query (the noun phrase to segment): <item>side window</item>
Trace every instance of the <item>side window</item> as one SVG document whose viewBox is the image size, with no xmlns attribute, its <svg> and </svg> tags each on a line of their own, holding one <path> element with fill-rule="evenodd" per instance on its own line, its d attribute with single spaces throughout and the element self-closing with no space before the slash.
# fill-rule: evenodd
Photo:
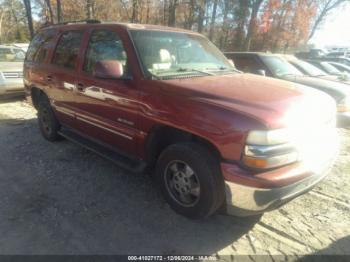
<svg viewBox="0 0 350 262">
<path fill-rule="evenodd" d="M 266 70 L 263 65 L 260 64 L 260 62 L 256 61 L 256 59 L 252 57 L 238 57 L 234 59 L 235 66 L 241 71 L 248 73 L 257 73 L 258 70 Z"/>
<path fill-rule="evenodd" d="M 74 69 L 75 67 L 79 51 L 80 44 L 82 39 L 83 33 L 82 31 L 68 31 L 64 33 L 63 33 L 57 45 L 53 58 L 52 63 L 59 66 L 69 69 Z"/>
<path fill-rule="evenodd" d="M 33 39 L 31 42 L 26 55 L 26 61 L 33 62 L 34 60 L 35 55 L 37 52 L 39 48 L 43 38 L 43 35 L 41 34 L 37 34 Z"/>
<path fill-rule="evenodd" d="M 94 69 L 96 62 L 106 60 L 118 60 L 122 64 L 124 68 L 124 72 L 128 71 L 127 70 L 127 58 L 125 50 L 122 41 L 116 33 L 112 31 L 106 30 L 96 30 L 92 32 L 87 49 L 85 55 L 85 59 L 83 67 L 83 71 L 88 72 L 86 73 L 91 73 Z"/>
<path fill-rule="evenodd" d="M 51 31 L 46 31 L 44 32 L 39 34 L 35 36 L 30 45 L 27 52 L 26 57 L 26 61 L 34 62 L 38 62 L 39 63 L 43 62 L 46 57 L 49 46 L 50 43 L 53 39 L 55 35 L 55 32 Z"/>
</svg>

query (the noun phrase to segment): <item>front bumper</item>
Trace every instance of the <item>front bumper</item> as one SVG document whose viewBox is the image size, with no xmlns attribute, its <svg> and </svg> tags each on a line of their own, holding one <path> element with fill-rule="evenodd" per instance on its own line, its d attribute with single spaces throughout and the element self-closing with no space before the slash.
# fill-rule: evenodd
<svg viewBox="0 0 350 262">
<path fill-rule="evenodd" d="M 235 216 L 247 216 L 259 214 L 276 209 L 286 203 L 310 190 L 328 174 L 334 162 L 337 155 L 337 146 L 332 150 L 322 160 L 318 161 L 316 167 L 311 168 L 302 162 L 300 162 L 273 170 L 257 174 L 252 174 L 245 170 L 234 164 L 222 163 L 221 166 L 222 172 L 225 179 L 226 209 L 226 213 Z"/>
<path fill-rule="evenodd" d="M 277 188 L 266 189 L 249 187 L 230 182 L 225 182 L 226 198 L 226 212 L 231 215 L 240 216 L 248 216 L 262 213 L 276 209 L 310 190 L 326 176 L 328 172 L 325 172 L 321 174 L 315 174 L 293 184 Z"/>
<path fill-rule="evenodd" d="M 337 113 L 337 127 L 344 128 L 349 128 L 350 126 L 350 112 L 345 112 L 343 113 Z"/>
</svg>

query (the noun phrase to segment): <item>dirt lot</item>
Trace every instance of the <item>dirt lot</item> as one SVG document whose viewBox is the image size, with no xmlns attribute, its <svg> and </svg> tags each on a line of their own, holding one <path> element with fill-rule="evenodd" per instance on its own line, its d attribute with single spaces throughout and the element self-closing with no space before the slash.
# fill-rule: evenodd
<svg viewBox="0 0 350 262">
<path fill-rule="evenodd" d="M 282 255 L 299 254 L 350 254 L 350 130 L 341 130 L 342 146 L 341 152 L 336 164 L 329 176 L 311 192 L 297 199 L 280 209 L 266 214 L 259 218 L 242 219 L 218 215 L 203 221 L 192 221 L 175 214 L 166 204 L 147 175 L 129 174 L 106 160 L 68 141 L 53 143 L 45 141 L 39 133 L 36 122 L 36 112 L 22 100 L 0 101 L 0 254 L 216 254 L 228 260 L 230 254 L 278 254 Z"/>
</svg>

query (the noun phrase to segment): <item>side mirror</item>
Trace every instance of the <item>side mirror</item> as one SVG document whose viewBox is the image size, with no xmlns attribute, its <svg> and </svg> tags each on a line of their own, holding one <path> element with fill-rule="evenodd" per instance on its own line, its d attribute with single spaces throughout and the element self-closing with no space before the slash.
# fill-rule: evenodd
<svg viewBox="0 0 350 262">
<path fill-rule="evenodd" d="M 266 76 L 266 71 L 261 69 L 260 69 L 256 71 L 257 74 L 262 76 Z"/>
<path fill-rule="evenodd" d="M 234 61 L 232 59 L 228 59 L 228 61 L 234 68 L 235 66 Z"/>
<path fill-rule="evenodd" d="M 95 67 L 93 71 L 93 76 L 97 78 L 108 79 L 118 79 L 122 77 L 124 72 L 123 71 L 123 66 L 119 61 L 113 60 L 104 60 L 96 62 Z"/>
</svg>

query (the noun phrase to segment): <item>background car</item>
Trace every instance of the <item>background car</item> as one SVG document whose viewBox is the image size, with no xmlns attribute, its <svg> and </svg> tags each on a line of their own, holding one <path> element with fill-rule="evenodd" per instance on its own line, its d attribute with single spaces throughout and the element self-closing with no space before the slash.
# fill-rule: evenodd
<svg viewBox="0 0 350 262">
<path fill-rule="evenodd" d="M 0 95 L 10 94 L 17 93 L 24 93 L 23 74 L 23 62 L 25 57 L 25 53 L 22 49 L 14 47 L 8 46 L 2 46 L 1 44 L 0 49 Z"/>
<path fill-rule="evenodd" d="M 25 52 L 26 52 L 29 46 L 29 43 L 16 43 L 12 44 L 13 46 L 21 49 Z"/>
<path fill-rule="evenodd" d="M 350 58 L 348 57 L 327 57 L 325 58 L 321 58 L 317 60 L 328 62 L 333 61 L 331 62 L 336 62 L 344 64 L 348 66 L 350 66 Z"/>
<path fill-rule="evenodd" d="M 298 59 L 295 57 L 291 55 L 282 55 L 282 57 L 299 70 L 304 74 L 308 76 L 320 78 L 328 80 L 342 82 L 350 85 L 350 81 L 342 77 L 342 75 L 331 75 L 327 73 L 323 70 L 305 61 Z"/>
<path fill-rule="evenodd" d="M 327 61 L 311 60 L 307 60 L 305 61 L 317 67 L 327 73 L 331 75 L 338 75 L 338 76 L 342 74 L 342 72 L 337 69 L 337 68 L 332 65 Z"/>
<path fill-rule="evenodd" d="M 350 127 L 350 87 L 344 83 L 327 80 L 315 77 L 311 77 L 304 74 L 295 67 L 289 63 L 279 55 L 259 52 L 229 52 L 224 54 L 229 58 L 233 60 L 238 70 L 245 72 L 267 76 L 297 83 L 317 89 L 326 93 L 335 99 L 337 103 L 337 121 L 338 127 Z"/>
<path fill-rule="evenodd" d="M 344 72 L 350 73 L 350 66 L 344 64 L 331 61 L 332 62 L 327 62 L 330 64 L 339 70 L 339 71 Z"/>
</svg>

